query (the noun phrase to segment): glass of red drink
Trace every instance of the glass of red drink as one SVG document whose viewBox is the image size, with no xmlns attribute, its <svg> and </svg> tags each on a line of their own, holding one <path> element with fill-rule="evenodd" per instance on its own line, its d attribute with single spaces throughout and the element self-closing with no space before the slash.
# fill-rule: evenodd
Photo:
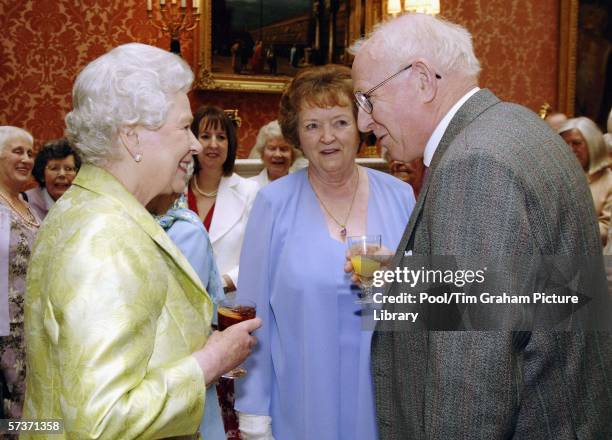
<svg viewBox="0 0 612 440">
<path fill-rule="evenodd" d="M 256 305 L 254 302 L 247 300 L 238 300 L 234 298 L 226 298 L 219 303 L 218 308 L 218 330 L 222 331 L 231 326 L 240 322 L 255 318 L 256 316 Z M 246 374 L 246 368 L 239 366 L 221 376 L 224 378 L 234 379 L 242 377 Z"/>
</svg>

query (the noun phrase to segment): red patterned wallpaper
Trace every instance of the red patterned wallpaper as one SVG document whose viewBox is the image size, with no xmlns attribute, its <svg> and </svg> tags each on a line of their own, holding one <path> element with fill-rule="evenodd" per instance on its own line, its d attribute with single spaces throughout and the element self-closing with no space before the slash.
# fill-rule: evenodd
<svg viewBox="0 0 612 440">
<path fill-rule="evenodd" d="M 0 43 L 0 124 L 22 126 L 34 134 L 37 144 L 62 135 L 64 114 L 70 109 L 72 83 L 79 70 L 91 60 L 119 44 L 136 41 L 168 48 L 169 40 L 147 22 L 144 0 L 81 0 L 77 2 L 70 0 L 37 1 L 29 0 L 21 2 L 0 1 L 0 27 L 3 33 Z M 481 85 L 488 87 L 504 99 L 520 103 L 536 111 L 544 101 L 556 106 L 558 9 L 558 0 L 531 2 L 492 0 L 442 0 L 442 14 L 449 19 L 463 24 L 473 33 L 476 52 L 483 66 Z M 255 139 L 259 127 L 276 117 L 279 95 L 199 91 L 192 94 L 192 106 L 211 103 L 227 108 L 238 108 L 243 121 L 239 136 L 239 157 L 246 157 Z M 183 53 L 187 61 L 194 67 L 193 49 L 189 41 L 183 41 Z"/>
<path fill-rule="evenodd" d="M 134 41 L 155 45 L 165 48 L 169 48 L 169 39 L 148 23 L 144 0 L 116 0 L 108 1 L 86 0 L 65 0 L 37 1 L 29 0 L 17 2 L 0 1 L 0 27 L 3 33 L 0 43 L 0 123 L 24 127 L 34 135 L 38 145 L 46 140 L 62 136 L 64 124 L 62 120 L 71 107 L 71 90 L 74 79 L 80 70 L 89 62 L 117 45 Z M 192 47 L 186 40 L 182 49 L 185 59 L 193 65 Z"/>
<path fill-rule="evenodd" d="M 547 101 L 555 109 L 557 105 L 557 97 L 559 10 L 559 0 L 522 1 L 484 0 L 441 0 L 441 11 L 445 18 L 463 25 L 472 33 L 476 55 L 481 62 L 482 70 L 480 81 L 481 87 L 488 87 L 502 99 L 518 103 L 536 111 Z"/>
</svg>

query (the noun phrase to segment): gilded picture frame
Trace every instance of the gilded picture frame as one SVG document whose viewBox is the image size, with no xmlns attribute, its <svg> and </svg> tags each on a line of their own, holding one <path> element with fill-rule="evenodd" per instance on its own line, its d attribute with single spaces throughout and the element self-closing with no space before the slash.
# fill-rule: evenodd
<svg viewBox="0 0 612 440">
<path fill-rule="evenodd" d="M 220 52 L 218 41 L 214 41 L 213 22 L 214 15 L 217 28 L 223 28 L 224 24 L 218 24 L 218 13 L 213 12 L 213 8 L 230 7 L 234 0 L 201 0 L 201 21 L 199 26 L 196 88 L 204 90 L 221 90 L 247 92 L 280 93 L 293 75 L 303 67 L 314 64 L 324 64 L 331 61 L 350 65 L 351 60 L 347 50 L 352 43 L 370 30 L 376 19 L 381 16 L 382 0 L 311 0 L 309 4 L 309 34 L 320 35 L 320 27 L 329 27 L 325 38 L 332 36 L 326 50 L 322 44 L 321 49 L 317 54 L 314 50 L 320 41 L 309 41 L 312 47 L 299 46 L 299 65 L 292 56 L 287 56 L 287 43 L 279 48 L 278 74 L 271 74 L 272 67 L 268 62 L 268 47 L 274 48 L 274 44 L 266 44 L 266 32 L 274 32 L 284 26 L 285 30 L 302 29 L 302 38 L 304 34 L 306 16 L 288 17 L 275 23 L 262 26 L 258 30 L 266 55 L 263 67 L 258 71 L 252 63 L 236 73 L 233 36 L 229 43 L 225 42 Z M 249 52 L 248 58 L 255 55 L 257 36 L 251 34 L 251 40 L 244 50 Z M 317 61 L 309 63 L 309 48 L 318 56 Z M 318 19 L 325 14 L 331 17 L 333 12 L 333 19 Z M 289 62 L 293 69 L 286 69 Z M 273 0 L 258 0 L 263 3 Z"/>
</svg>

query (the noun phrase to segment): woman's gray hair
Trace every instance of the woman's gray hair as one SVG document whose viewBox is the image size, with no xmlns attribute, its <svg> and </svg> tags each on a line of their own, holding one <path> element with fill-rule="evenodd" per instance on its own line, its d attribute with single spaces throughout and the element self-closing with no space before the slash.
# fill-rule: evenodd
<svg viewBox="0 0 612 440">
<path fill-rule="evenodd" d="M 33 146 L 33 138 L 31 134 L 25 130 L 21 128 L 13 126 L 0 126 L 0 152 L 4 151 L 9 142 L 16 140 L 20 140 L 25 142 L 32 146 Z"/>
<path fill-rule="evenodd" d="M 378 43 L 373 46 L 367 45 L 368 52 L 373 61 L 384 60 L 388 62 L 396 59 L 397 68 L 403 67 L 414 58 L 422 57 L 432 62 L 437 73 L 443 75 L 453 73 L 466 77 L 477 79 L 481 69 L 480 64 L 474 53 L 471 34 L 463 27 L 440 18 L 418 13 L 406 13 L 392 20 L 378 24 L 367 38 L 359 40 L 351 46 L 350 52 L 356 55 L 367 42 L 374 41 Z"/>
<path fill-rule="evenodd" d="M 610 165 L 606 146 L 604 142 L 603 134 L 597 125 L 590 119 L 586 117 L 575 117 L 567 120 L 558 130 L 559 134 L 576 128 L 581 134 L 585 140 L 588 148 L 589 160 L 587 174 L 591 175 Z"/>
<path fill-rule="evenodd" d="M 260 129 L 256 139 L 256 142 L 253 148 L 255 150 L 261 155 L 265 146 L 269 140 L 277 138 L 283 138 L 282 131 L 279 124 L 277 120 L 275 120 L 263 126 Z"/>
<path fill-rule="evenodd" d="M 130 43 L 117 47 L 90 63 L 79 73 L 73 88 L 73 110 L 65 117 L 67 128 L 66 135 L 78 150 L 84 162 L 101 165 L 117 158 L 118 153 L 114 148 L 120 127 L 140 125 L 152 129 L 156 129 L 163 125 L 175 94 L 189 91 L 194 78 L 191 68 L 183 59 L 176 55 L 156 47 L 138 43 Z"/>
<path fill-rule="evenodd" d="M 286 140 L 284 137 L 278 120 L 274 120 L 261 127 L 256 138 L 256 142 L 251 151 L 249 158 L 261 158 L 266 145 L 270 140 L 280 138 Z M 291 163 L 293 164 L 297 158 L 302 157 L 300 150 L 291 145 L 292 157 Z"/>
</svg>

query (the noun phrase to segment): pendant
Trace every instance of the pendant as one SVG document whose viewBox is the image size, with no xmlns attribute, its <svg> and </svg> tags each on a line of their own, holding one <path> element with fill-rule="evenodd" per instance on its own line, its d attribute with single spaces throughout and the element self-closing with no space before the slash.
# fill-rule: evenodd
<svg viewBox="0 0 612 440">
<path fill-rule="evenodd" d="M 340 230 L 340 234 L 342 238 L 345 238 L 347 233 L 347 231 L 346 227 L 342 226 Z"/>
</svg>

